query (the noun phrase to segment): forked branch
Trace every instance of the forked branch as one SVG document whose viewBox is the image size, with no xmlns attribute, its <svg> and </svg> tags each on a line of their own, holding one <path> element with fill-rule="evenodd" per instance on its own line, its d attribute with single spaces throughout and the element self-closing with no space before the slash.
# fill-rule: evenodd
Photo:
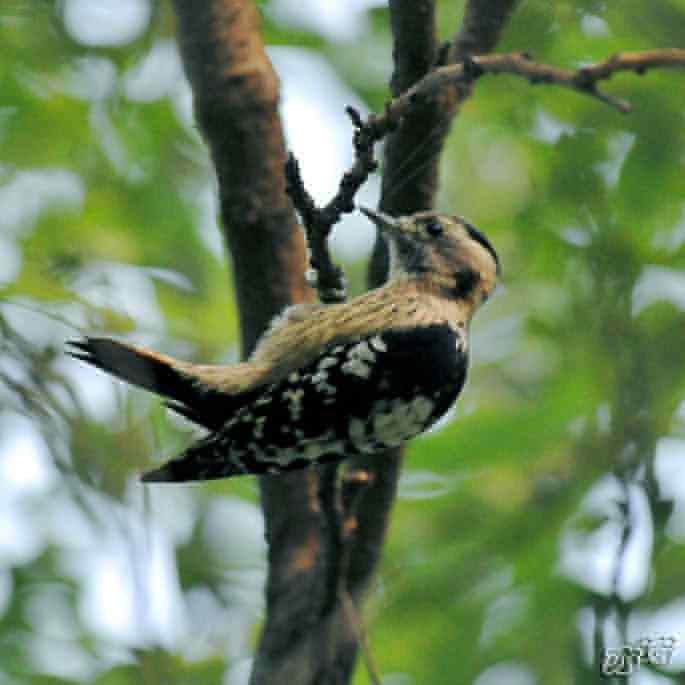
<svg viewBox="0 0 685 685">
<path fill-rule="evenodd" d="M 378 166 L 374 154 L 375 144 L 397 128 L 401 121 L 415 110 L 437 100 L 446 88 L 457 86 L 468 87 L 485 74 L 508 74 L 523 77 L 533 85 L 542 83 L 561 86 L 598 99 L 624 113 L 630 112 L 633 106 L 625 100 L 604 92 L 598 88 L 598 82 L 610 79 L 616 72 L 631 71 L 641 75 L 654 68 L 685 68 L 685 49 L 673 49 L 618 53 L 605 60 L 573 70 L 556 67 L 535 61 L 525 52 L 467 57 L 457 64 L 435 67 L 414 85 L 387 103 L 382 114 L 370 114 L 364 121 L 355 109 L 347 106 L 346 111 L 354 126 L 353 146 L 355 153 L 353 165 L 342 177 L 337 193 L 323 208 L 318 208 L 304 185 L 296 158 L 291 153 L 285 165 L 286 190 L 301 218 L 305 230 L 310 256 L 309 282 L 318 289 L 320 300 L 324 303 L 342 302 L 347 298 L 344 270 L 333 262 L 327 243 L 332 227 L 341 219 L 342 215 L 354 211 L 354 196 Z"/>
<path fill-rule="evenodd" d="M 310 270 L 308 276 L 309 284 L 317 288 L 321 302 L 326 303 L 343 302 L 347 297 L 344 271 L 333 262 L 327 247 L 327 240 L 334 225 L 341 219 L 342 215 L 354 211 L 354 196 L 378 166 L 374 153 L 375 144 L 385 136 L 394 125 L 390 118 L 377 126 L 374 114 L 364 122 L 357 110 L 348 105 L 346 112 L 354 125 L 353 146 L 355 155 L 353 165 L 344 173 L 335 196 L 322 208 L 318 208 L 304 185 L 297 160 L 291 152 L 285 166 L 286 190 L 301 218 L 306 235 L 309 252 Z"/>
<path fill-rule="evenodd" d="M 598 81 L 610 79 L 615 72 L 632 71 L 641 75 L 652 69 L 661 68 L 685 68 L 685 49 L 672 49 L 618 53 L 603 61 L 573 70 L 556 67 L 534 61 L 529 54 L 520 52 L 497 55 L 487 55 L 469 58 L 460 63 L 434 69 L 407 91 L 387 104 L 384 116 L 373 121 L 374 126 L 391 124 L 398 121 L 420 102 L 431 100 L 445 87 L 456 84 L 467 84 L 486 74 L 510 74 L 525 78 L 532 84 L 555 84 L 594 97 L 624 113 L 631 111 L 632 105 L 626 101 L 598 90 Z M 385 118 L 391 119 L 386 123 Z"/>
</svg>

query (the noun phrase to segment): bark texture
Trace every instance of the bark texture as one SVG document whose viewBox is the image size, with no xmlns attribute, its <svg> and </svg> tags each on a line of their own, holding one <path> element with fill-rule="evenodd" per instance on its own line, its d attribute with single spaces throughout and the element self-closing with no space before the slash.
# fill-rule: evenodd
<svg viewBox="0 0 685 685">
<path fill-rule="evenodd" d="M 305 284 L 306 257 L 303 238 L 285 191 L 284 167 L 286 155 L 282 126 L 278 113 L 279 83 L 263 47 L 257 10 L 249 0 L 208 0 L 202 3 L 174 0 L 178 21 L 178 33 L 185 68 L 193 89 L 196 117 L 210 149 L 216 171 L 223 228 L 230 257 L 240 317 L 243 355 L 248 355 L 270 320 L 288 304 L 313 300 L 313 292 Z M 252 679 L 254 683 L 310 682 L 305 671 L 312 658 L 306 636 L 311 634 L 313 617 L 309 600 L 319 583 L 320 521 L 317 500 L 317 478 L 314 472 L 288 474 L 279 479 L 265 478 L 260 484 L 269 547 L 267 591 L 267 616 Z"/>
<path fill-rule="evenodd" d="M 283 170 L 286 154 L 281 121 L 278 113 L 279 85 L 277 77 L 264 51 L 256 8 L 246 0 L 208 0 L 202 3 L 174 0 L 178 20 L 179 38 L 185 69 L 193 89 L 196 117 L 210 149 L 217 176 L 222 223 L 229 253 L 232 258 L 237 301 L 240 313 L 243 354 L 248 354 L 270 319 L 288 303 L 310 300 L 313 295 L 304 280 L 305 257 L 304 242 L 293 211 L 285 193 Z"/>
</svg>

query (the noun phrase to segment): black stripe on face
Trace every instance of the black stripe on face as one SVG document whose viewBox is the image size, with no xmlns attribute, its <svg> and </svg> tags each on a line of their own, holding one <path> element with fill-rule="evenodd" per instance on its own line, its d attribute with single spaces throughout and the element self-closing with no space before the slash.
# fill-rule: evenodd
<svg viewBox="0 0 685 685">
<path fill-rule="evenodd" d="M 461 220 L 469 235 L 473 240 L 481 245 L 490 253 L 494 260 L 496 265 L 496 272 L 498 276 L 501 275 L 501 266 L 499 258 L 494 248 L 485 235 L 471 224 L 463 220 Z"/>
</svg>

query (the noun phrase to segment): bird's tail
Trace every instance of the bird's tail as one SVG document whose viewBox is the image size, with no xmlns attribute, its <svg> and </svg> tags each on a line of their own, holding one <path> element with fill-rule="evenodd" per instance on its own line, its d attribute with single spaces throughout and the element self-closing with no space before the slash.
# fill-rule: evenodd
<svg viewBox="0 0 685 685">
<path fill-rule="evenodd" d="M 143 348 L 105 338 L 86 338 L 82 340 L 69 342 L 71 356 L 84 361 L 121 379 L 167 398 L 167 406 L 197 423 L 211 429 L 217 429 L 237 406 L 245 401 L 245 393 L 228 393 L 210 384 L 198 373 L 194 373 L 195 366 Z"/>
<path fill-rule="evenodd" d="M 164 396 L 183 402 L 192 391 L 192 379 L 182 372 L 177 361 L 169 357 L 132 345 L 105 338 L 87 338 L 83 340 L 67 342 L 72 349 L 68 351 L 71 356 L 84 361 L 130 383 Z"/>
<path fill-rule="evenodd" d="M 142 482 L 169 482 L 174 483 L 220 479 L 243 475 L 277 475 L 284 472 L 299 470 L 319 464 L 339 461 L 342 455 L 335 453 L 322 455 L 314 461 L 302 458 L 283 463 L 261 460 L 254 456 L 244 453 L 240 460 L 236 456 L 230 457 L 230 443 L 226 435 L 215 432 L 192 445 L 177 458 L 170 461 L 159 468 L 143 474 Z"/>
<path fill-rule="evenodd" d="M 176 483 L 226 478 L 237 475 L 264 473 L 264 467 L 260 468 L 258 464 L 246 464 L 229 460 L 229 448 L 227 440 L 219 434 L 212 434 L 194 444 L 187 449 L 178 457 L 168 462 L 159 468 L 144 473 L 140 479 L 144 482 L 167 482 Z"/>
<path fill-rule="evenodd" d="M 142 483 L 185 483 L 192 481 L 212 480 L 218 478 L 227 478 L 249 472 L 241 468 L 227 460 L 225 453 L 220 459 L 216 452 L 219 443 L 215 435 L 210 437 L 190 447 L 180 456 L 155 469 L 148 471 L 141 476 Z"/>
</svg>

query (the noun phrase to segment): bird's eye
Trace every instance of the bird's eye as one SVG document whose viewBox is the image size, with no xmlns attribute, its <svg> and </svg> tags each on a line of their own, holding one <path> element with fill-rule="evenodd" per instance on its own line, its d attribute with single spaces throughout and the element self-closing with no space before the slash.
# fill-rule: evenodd
<svg viewBox="0 0 685 685">
<path fill-rule="evenodd" d="M 442 224 L 439 220 L 435 219 L 429 219 L 425 225 L 426 231 L 430 236 L 435 237 L 439 236 L 444 232 L 444 228 Z"/>
</svg>

